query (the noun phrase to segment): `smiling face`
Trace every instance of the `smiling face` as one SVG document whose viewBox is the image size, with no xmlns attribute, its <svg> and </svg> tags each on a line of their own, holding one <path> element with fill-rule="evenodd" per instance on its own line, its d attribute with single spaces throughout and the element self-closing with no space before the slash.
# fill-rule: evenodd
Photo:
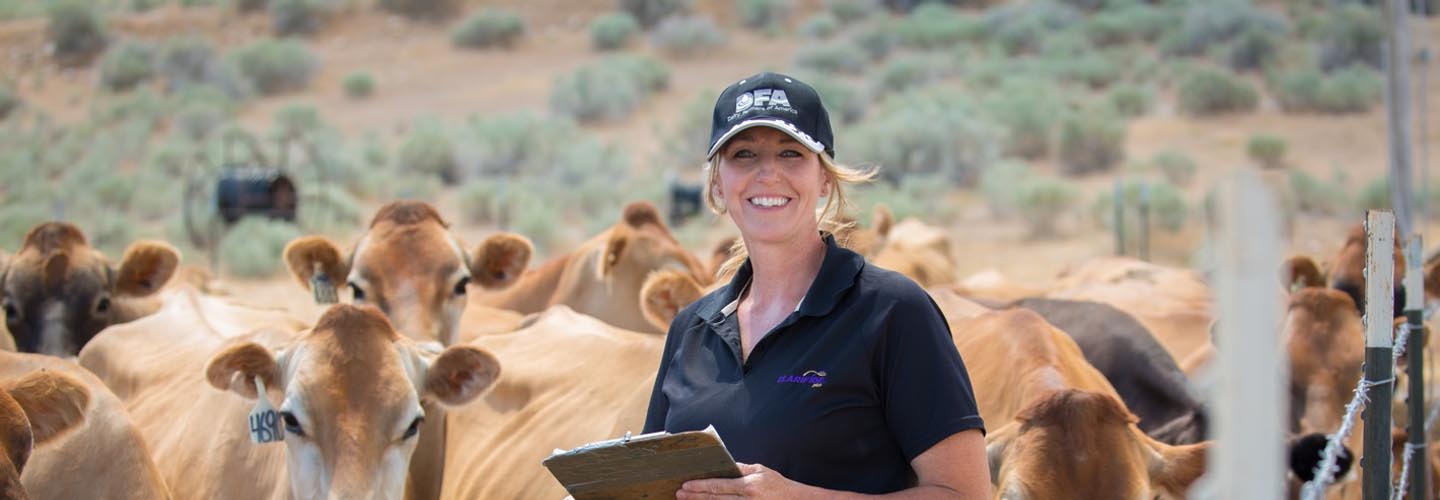
<svg viewBox="0 0 1440 500">
<path fill-rule="evenodd" d="M 767 127 L 755 127 L 738 134 L 726 143 L 717 154 L 718 182 L 712 185 L 715 193 L 749 245 L 760 243 L 784 243 L 805 235 L 817 234 L 819 226 L 815 214 L 819 199 L 829 194 L 829 182 L 817 154 L 783 132 Z"/>
</svg>

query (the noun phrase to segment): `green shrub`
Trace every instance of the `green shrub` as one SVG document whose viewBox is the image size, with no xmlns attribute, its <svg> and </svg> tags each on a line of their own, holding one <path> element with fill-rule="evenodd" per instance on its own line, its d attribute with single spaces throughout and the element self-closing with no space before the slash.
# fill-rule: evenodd
<svg viewBox="0 0 1440 500">
<path fill-rule="evenodd" d="M 150 79 L 154 73 L 155 48 L 150 45 L 142 42 L 126 41 L 108 52 L 102 60 L 99 69 L 99 79 L 103 87 L 112 91 L 126 91 Z"/>
<path fill-rule="evenodd" d="M 1262 70 L 1279 56 L 1282 39 L 1277 34 L 1256 28 L 1250 28 L 1240 35 L 1230 44 L 1223 47 L 1222 58 L 1231 69 L 1238 72 Z"/>
<path fill-rule="evenodd" d="M 164 3 L 165 0 L 130 0 L 129 7 L 132 12 L 139 13 L 145 13 L 150 11 Z"/>
<path fill-rule="evenodd" d="M 837 74 L 858 75 L 868 66 L 868 62 L 863 55 L 847 44 L 839 43 L 831 43 L 802 48 L 795 54 L 794 65 L 798 68 L 823 74 Z"/>
<path fill-rule="evenodd" d="M 857 187 L 853 192 L 851 198 L 855 207 L 859 207 L 858 213 L 865 214 L 873 213 L 873 207 L 878 204 L 885 204 L 897 220 L 914 217 L 930 220 L 952 220 L 960 215 L 962 208 L 950 199 L 953 189 L 953 180 L 942 174 L 933 174 L 911 175 L 900 178 L 893 182 L 882 182 L 870 183 Z"/>
<path fill-rule="evenodd" d="M 1331 14 L 1322 20 L 1316 34 L 1319 39 L 1319 60 L 1321 70 L 1327 72 L 1349 67 L 1356 63 L 1364 63 L 1375 69 L 1383 68 L 1382 46 L 1385 41 L 1385 21 L 1377 8 L 1364 6 L 1357 3 L 1349 3 L 1331 10 Z"/>
<path fill-rule="evenodd" d="M 455 28 L 451 33 L 452 44 L 457 47 L 475 49 L 498 47 L 512 48 L 525 32 L 525 24 L 518 14 L 509 11 L 487 8 L 473 14 Z"/>
<path fill-rule="evenodd" d="M 1249 0 L 1211 0 L 1190 3 L 1184 8 L 1183 17 L 1179 29 L 1168 34 L 1161 40 L 1161 51 L 1169 55 L 1190 56 L 1204 54 L 1212 47 L 1228 41 L 1249 30 L 1258 30 L 1271 33 L 1283 34 L 1287 28 L 1284 19 L 1254 6 Z"/>
<path fill-rule="evenodd" d="M 1054 84 L 1044 80 L 1029 78 L 1012 78 L 1005 81 L 982 101 L 983 107 L 990 122 L 998 125 L 1004 130 L 1004 150 L 1006 154 L 1029 159 L 1042 158 L 1050 152 L 1051 141 L 1064 104 L 1060 101 L 1058 89 Z"/>
<path fill-rule="evenodd" d="M 617 50 L 626 46 L 640 32 L 640 25 L 633 16 L 624 12 L 615 12 L 599 16 L 590 23 L 589 30 L 592 46 L 597 51 Z"/>
<path fill-rule="evenodd" d="M 669 70 L 652 58 L 629 55 L 613 55 L 579 68 L 573 73 L 558 77 L 552 89 L 550 104 L 552 109 L 583 122 L 614 120 L 628 116 L 645 97 L 668 86 Z"/>
<path fill-rule="evenodd" d="M 1107 98 L 1110 105 L 1120 116 L 1128 118 L 1140 117 L 1148 114 L 1154 100 L 1154 94 L 1146 88 L 1138 85 L 1125 84 L 1116 87 L 1111 90 Z"/>
<path fill-rule="evenodd" d="M 1151 224 L 1169 232 L 1177 232 L 1183 228 L 1188 218 L 1189 208 L 1180 191 L 1172 185 L 1163 182 L 1155 183 L 1140 181 L 1128 181 L 1123 183 L 1121 189 L 1124 205 L 1122 213 L 1125 218 L 1126 235 L 1137 237 L 1139 222 L 1139 208 L 1143 202 L 1148 202 Z M 1114 190 L 1108 189 L 1101 192 L 1092 206 L 1092 214 L 1101 226 L 1109 230 L 1114 227 L 1114 215 L 1115 199 Z"/>
<path fill-rule="evenodd" d="M 839 23 L 848 25 L 866 19 L 877 13 L 882 12 L 882 6 L 878 0 L 826 0 L 825 5 L 827 9 Z"/>
<path fill-rule="evenodd" d="M 267 39 L 255 42 L 235 50 L 229 56 L 241 73 L 258 92 L 269 95 L 302 89 L 307 86 L 318 66 L 318 59 L 303 42 L 292 40 L 271 40 Z"/>
<path fill-rule="evenodd" d="M 1355 65 L 1327 76 L 1314 69 L 1301 69 L 1289 71 L 1272 78 L 1269 84 L 1283 110 L 1290 112 L 1314 112 L 1338 114 L 1365 112 L 1383 100 L 1384 84 L 1378 73 L 1362 65 Z"/>
<path fill-rule="evenodd" d="M 691 171 L 705 162 L 704 152 L 708 149 L 713 108 L 718 92 L 708 89 L 699 93 L 689 100 L 680 111 L 680 119 L 661 130 L 657 127 L 656 133 L 662 138 L 661 150 L 654 164 L 658 170 L 669 171 L 673 169 L 681 171 Z M 831 100 L 833 90 L 815 86 L 833 119 L 844 120 L 840 111 Z M 847 85 L 840 82 L 826 81 L 827 84 Z"/>
<path fill-rule="evenodd" d="M 866 112 L 871 99 L 869 94 L 865 93 L 860 87 L 847 83 L 841 79 L 835 78 L 816 77 L 803 79 L 816 89 L 832 118 L 848 124 L 857 122 Z M 707 106 L 707 111 L 713 105 L 714 99 Z M 709 126 L 708 111 L 705 125 Z M 708 131 L 706 137 L 708 141 Z"/>
<path fill-rule="evenodd" d="M 349 74 L 343 79 L 342 86 L 345 94 L 348 98 L 355 99 L 363 99 L 371 96 L 374 92 L 375 83 L 374 79 L 370 73 L 361 71 Z"/>
<path fill-rule="evenodd" d="M 977 40 L 984 35 L 986 27 L 985 21 L 978 16 L 961 15 L 952 8 L 937 4 L 922 4 L 909 14 L 889 27 L 895 34 L 897 40 L 901 45 L 918 49 L 939 49 L 951 47 L 963 42 Z"/>
<path fill-rule="evenodd" d="M 155 63 L 156 73 L 165 81 L 166 89 L 172 92 L 184 92 L 187 88 L 199 86 L 219 89 L 227 100 L 239 100 L 247 98 L 254 93 L 254 86 L 241 72 L 234 59 L 223 61 L 216 57 L 215 50 L 209 42 L 198 36 L 187 35 L 173 37 L 165 41 L 160 48 Z"/>
<path fill-rule="evenodd" d="M 655 26 L 650 36 L 651 45 L 660 51 L 673 57 L 691 57 L 700 55 L 727 43 L 727 37 L 708 16 L 688 16 L 666 18 Z"/>
<path fill-rule="evenodd" d="M 1173 150 L 1165 150 L 1155 155 L 1150 162 L 1169 182 L 1178 186 L 1186 186 L 1190 184 L 1198 169 L 1197 164 L 1189 157 L 1180 152 Z"/>
<path fill-rule="evenodd" d="M 1294 169 L 1289 172 L 1289 187 L 1298 211 L 1305 213 L 1324 215 L 1335 215 L 1346 211 L 1350 204 L 1345 181 L 1342 171 L 1337 170 L 1332 180 L 1328 182 L 1322 181 L 1302 170 Z"/>
<path fill-rule="evenodd" d="M 5 120 L 10 114 L 15 109 L 19 106 L 20 100 L 11 84 L 0 80 L 0 121 Z"/>
<path fill-rule="evenodd" d="M 830 39 L 839 31 L 839 23 L 834 15 L 827 12 L 823 12 L 814 15 L 806 19 L 800 26 L 799 31 L 804 36 L 815 39 Z"/>
<path fill-rule="evenodd" d="M 664 19 L 670 16 L 688 12 L 693 0 L 618 0 L 619 9 L 630 14 L 644 27 L 648 28 L 656 26 Z"/>
<path fill-rule="evenodd" d="M 478 224 L 506 225 L 511 217 L 507 208 L 513 201 L 509 190 L 500 182 L 477 181 L 468 183 L 458 193 L 458 202 L 462 216 L 467 223 Z"/>
<path fill-rule="evenodd" d="M 974 185 L 982 167 L 994 161 L 999 133 L 988 121 L 980 119 L 977 107 L 966 92 L 951 88 L 931 86 L 887 96 L 871 113 L 865 122 L 850 128 L 841 143 L 847 146 L 838 150 L 844 163 L 860 165 L 878 164 L 881 178 L 894 182 L 913 175 L 937 175 L 964 186 Z"/>
<path fill-rule="evenodd" d="M 872 60 L 880 60 L 888 56 L 898 42 L 894 27 L 897 23 L 882 19 L 882 20 L 857 28 L 850 41 Z"/>
<path fill-rule="evenodd" d="M 378 0 L 378 5 L 383 9 L 415 19 L 441 19 L 455 11 L 458 4 L 463 3 L 458 0 Z"/>
<path fill-rule="evenodd" d="M 1016 202 L 1018 211 L 1029 227 L 1030 235 L 1036 238 L 1045 238 L 1055 236 L 1055 223 L 1059 216 L 1069 211 L 1078 199 L 1081 191 L 1071 182 L 1060 178 L 1048 176 L 1032 176 L 1023 180 L 1017 187 Z"/>
<path fill-rule="evenodd" d="M 1186 114 L 1197 116 L 1207 116 L 1228 113 L 1254 111 L 1258 102 L 1258 94 L 1251 84 L 1227 72 L 1206 68 L 1194 70 L 1180 82 L 1178 90 L 1179 108 Z"/>
<path fill-rule="evenodd" d="M 229 229 L 218 246 L 220 253 L 220 261 L 224 269 L 231 275 L 244 278 L 258 278 L 272 276 L 281 270 L 281 255 L 286 244 L 302 235 L 301 231 L 292 224 L 255 217 L 245 217 Z"/>
<path fill-rule="evenodd" d="M 871 81 L 872 94 L 877 95 L 904 91 L 911 88 L 922 87 L 945 76 L 948 64 L 944 56 L 934 54 L 919 53 L 907 54 L 891 59 L 885 63 Z"/>
<path fill-rule="evenodd" d="M 318 109 L 312 105 L 302 104 L 288 104 L 276 111 L 273 116 L 275 124 L 275 133 L 280 136 L 296 137 L 313 135 L 325 127 Z"/>
<path fill-rule="evenodd" d="M 1263 168 L 1277 168 L 1283 166 L 1285 154 L 1287 150 L 1287 143 L 1283 138 L 1269 134 L 1260 133 L 1251 136 L 1247 145 L 1247 153 L 1250 158 L 1260 163 Z"/>
<path fill-rule="evenodd" d="M 265 7 L 270 0 L 232 0 L 232 3 L 236 11 L 243 13 L 257 11 Z"/>
<path fill-rule="evenodd" d="M 173 117 L 172 122 L 177 132 L 184 138 L 198 142 L 203 140 L 216 130 L 225 122 L 226 118 L 224 110 L 214 104 L 197 102 L 184 105 Z"/>
<path fill-rule="evenodd" d="M 1126 132 L 1126 124 L 1112 115 L 1106 109 L 1089 109 L 1073 113 L 1063 119 L 1060 126 L 1059 145 L 1059 158 L 1064 172 L 1068 175 L 1082 174 L 1109 170 L 1124 159 L 1124 147 Z"/>
<path fill-rule="evenodd" d="M 1392 209 L 1393 207 L 1390 184 L 1388 176 L 1374 179 L 1362 186 L 1356 197 L 1357 208 L 1364 210 L 1369 210 Z"/>
<path fill-rule="evenodd" d="M 401 172 L 414 171 L 439 179 L 446 185 L 453 185 L 459 182 L 461 173 L 451 138 L 437 126 L 432 124 L 421 124 L 400 144 L 396 157 L 396 169 Z"/>
<path fill-rule="evenodd" d="M 347 231 L 364 223 L 364 209 L 353 195 L 340 186 L 329 185 L 301 189 L 301 198 L 298 209 L 298 220 L 299 226 L 310 232 L 331 233 L 337 231 Z"/>
<path fill-rule="evenodd" d="M 1091 16 L 1084 24 L 1084 31 L 1091 42 L 1098 46 L 1120 45 L 1135 42 L 1153 42 L 1163 34 L 1166 27 L 1177 22 L 1164 9 L 1140 3 L 1114 9 L 1106 9 Z"/>
<path fill-rule="evenodd" d="M 984 15 L 983 24 L 989 31 L 991 39 L 1010 54 L 1015 54 L 1038 51 L 1040 44 L 1052 34 L 1062 32 L 1084 20 L 1084 16 L 1074 7 L 1049 0 L 1000 4 L 987 10 Z"/>
<path fill-rule="evenodd" d="M 755 30 L 762 30 L 768 33 L 775 33 L 782 29 L 786 19 L 790 17 L 794 9 L 794 0 L 739 0 L 738 9 L 742 23 L 747 28 Z"/>
<path fill-rule="evenodd" d="M 465 169 L 477 178 L 515 177 L 530 176 L 546 182 L 572 185 L 588 180 L 613 182 L 626 176 L 628 168 L 625 158 L 615 155 L 611 148 L 584 133 L 575 122 L 561 118 L 552 118 L 523 113 L 495 116 L 473 121 L 465 131 L 459 143 Z M 703 155 L 692 150 L 693 155 Z"/>
<path fill-rule="evenodd" d="M 1018 189 L 1022 182 L 1031 176 L 1031 169 L 1028 164 L 1011 160 L 1003 160 L 998 163 L 984 169 L 980 176 L 979 183 L 979 188 L 986 201 L 993 217 L 998 218 L 1007 218 L 1016 214 L 1018 210 Z"/>
<path fill-rule="evenodd" d="M 277 36 L 301 35 L 313 33 L 319 30 L 325 18 L 335 7 L 331 0 L 269 0 L 269 10 L 272 21 L 272 29 Z"/>
<path fill-rule="evenodd" d="M 46 30 L 48 40 L 53 46 L 53 55 L 64 64 L 86 63 L 107 45 L 108 33 L 97 7 L 87 0 L 54 0 L 47 5 L 48 22 Z"/>
<path fill-rule="evenodd" d="M 1074 82 L 1098 90 L 1107 87 L 1119 79 L 1124 75 L 1126 63 L 1118 58 L 1107 57 L 1106 53 L 1088 52 L 1077 56 L 1047 60 L 1047 71 L 1065 81 Z"/>
</svg>

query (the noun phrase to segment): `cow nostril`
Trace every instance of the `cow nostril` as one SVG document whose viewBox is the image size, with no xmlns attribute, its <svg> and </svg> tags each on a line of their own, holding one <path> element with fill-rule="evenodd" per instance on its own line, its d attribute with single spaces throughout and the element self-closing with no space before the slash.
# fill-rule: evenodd
<svg viewBox="0 0 1440 500">
<path fill-rule="evenodd" d="M 102 314 L 108 313 L 111 307 L 111 299 L 107 297 L 103 297 L 98 300 L 95 308 L 97 313 Z"/>
<path fill-rule="evenodd" d="M 1317 433 L 1307 435 L 1291 441 L 1289 455 L 1289 463 L 1291 471 L 1303 482 L 1308 482 L 1314 479 L 1325 448 L 1328 443 L 1328 437 Z M 1336 468 L 1332 478 L 1339 478 L 1348 473 L 1353 461 L 1352 451 L 1342 445 L 1337 454 L 1335 464 Z"/>
</svg>

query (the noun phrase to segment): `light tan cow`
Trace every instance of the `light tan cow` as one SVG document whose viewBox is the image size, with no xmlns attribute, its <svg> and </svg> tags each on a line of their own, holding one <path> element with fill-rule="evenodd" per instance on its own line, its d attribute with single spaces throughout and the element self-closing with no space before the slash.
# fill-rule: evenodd
<svg viewBox="0 0 1440 500">
<path fill-rule="evenodd" d="M 514 284 L 527 264 L 533 249 L 528 239 L 511 233 L 498 233 L 488 238 L 468 256 L 458 239 L 448 231 L 448 224 L 432 206 L 418 201 L 395 201 L 379 209 L 366 232 L 346 256 L 336 244 L 321 236 L 306 236 L 290 242 L 283 252 L 287 266 L 300 285 L 310 290 L 312 278 L 320 271 L 337 288 L 348 288 L 354 304 L 375 304 L 403 334 L 418 341 L 435 341 L 446 346 L 457 343 L 460 335 L 457 326 L 468 301 L 472 282 L 484 289 L 500 289 Z"/>
<path fill-rule="evenodd" d="M 483 305 L 529 314 L 540 312 L 554 305 L 562 305 L 620 328 L 636 331 L 659 333 L 643 316 L 639 302 L 639 294 L 645 278 L 656 269 L 673 269 L 687 274 L 704 286 L 714 281 L 698 259 L 675 240 L 654 205 L 648 202 L 633 202 L 625 207 L 621 220 L 569 253 L 555 258 L 524 274 L 515 285 L 503 290 L 478 296 L 476 302 Z"/>
<path fill-rule="evenodd" d="M 39 372 L 61 375 L 84 386 L 87 402 L 78 406 L 85 416 L 73 429 L 34 449 L 19 478 L 33 500 L 93 499 L 98 500 L 149 500 L 170 498 L 166 485 L 135 422 L 126 411 L 123 403 L 95 376 L 69 361 L 47 355 L 0 352 L 0 385 L 11 384 Z"/>
<path fill-rule="evenodd" d="M 372 306 L 332 305 L 312 329 L 297 333 L 271 327 L 232 339 L 221 336 L 195 308 L 176 300 L 156 315 L 111 329 L 81 352 L 80 362 L 125 395 L 127 407 L 139 424 L 177 498 L 214 499 L 300 498 L 401 499 L 417 435 L 425 418 L 422 402 L 432 400 L 448 406 L 465 404 L 477 396 L 499 376 L 499 365 L 492 354 L 471 346 L 453 346 L 438 355 L 398 334 L 382 313 Z M 281 414 L 286 433 L 284 444 L 251 444 L 247 416 L 257 400 L 256 378 L 265 382 L 265 396 Z"/>
<path fill-rule="evenodd" d="M 616 427 L 639 433 L 648 403 L 648 397 L 660 360 L 664 339 L 654 335 L 623 330 L 559 305 L 533 317 L 526 327 L 507 334 L 482 337 L 470 344 L 494 353 L 506 368 L 491 392 L 477 402 L 450 413 L 443 499 L 560 499 L 566 493 L 540 463 L 556 448 L 568 449 L 590 442 L 618 437 Z M 643 390 L 645 397 L 635 396 Z"/>
<path fill-rule="evenodd" d="M 884 243 L 873 256 L 868 256 L 875 265 L 901 273 L 927 289 L 954 283 L 956 279 L 957 267 L 950 240 L 943 230 L 912 218 L 907 218 L 894 225 L 885 236 Z"/>
<path fill-rule="evenodd" d="M 89 392 L 82 382 L 57 372 L 40 371 L 0 385 L 0 497 L 9 500 L 26 500 L 30 498 L 21 482 L 20 476 L 33 450 L 82 423 L 89 403 Z"/>
<path fill-rule="evenodd" d="M 1182 360 L 1211 342 L 1210 329 L 1214 319 L 1214 306 L 1210 288 L 1196 271 L 1173 268 L 1122 257 L 1107 257 L 1087 261 L 1062 273 L 1045 297 L 1098 302 L 1111 305 L 1133 316 L 1148 329 L 1175 359 Z"/>
<path fill-rule="evenodd" d="M 38 225 L 28 231 L 18 252 L 9 258 L 0 252 L 0 301 L 9 335 L 18 351 L 71 357 L 106 326 L 134 320 L 154 312 L 160 305 L 154 294 L 163 288 L 175 271 L 180 257 L 174 248 L 165 243 L 149 241 L 136 242 L 127 249 L 119 267 L 112 266 L 104 255 L 90 246 L 80 230 L 69 223 L 51 222 Z"/>
<path fill-rule="evenodd" d="M 986 439 L 991 473 L 997 498 L 1135 499 L 1183 498 L 1188 487 L 1205 471 L 1205 456 L 1210 444 L 1170 446 L 1147 437 L 1135 424 L 1136 418 L 1127 410 L 1108 381 L 1085 360 L 1074 340 L 1029 310 L 1008 310 L 988 313 L 951 325 L 958 349 L 967 365 L 981 414 L 990 432 Z"/>
</svg>

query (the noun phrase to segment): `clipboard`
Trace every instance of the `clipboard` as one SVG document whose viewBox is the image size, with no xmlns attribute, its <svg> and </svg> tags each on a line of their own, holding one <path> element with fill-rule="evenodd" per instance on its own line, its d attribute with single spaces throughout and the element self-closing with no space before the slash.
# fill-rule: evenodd
<svg viewBox="0 0 1440 500">
<path fill-rule="evenodd" d="M 542 463 L 576 500 L 673 499 L 684 482 L 697 479 L 742 477 L 739 468 L 711 425 L 704 430 L 675 433 L 660 432 L 626 437 L 584 445 L 569 451 L 558 450 Z"/>
</svg>

